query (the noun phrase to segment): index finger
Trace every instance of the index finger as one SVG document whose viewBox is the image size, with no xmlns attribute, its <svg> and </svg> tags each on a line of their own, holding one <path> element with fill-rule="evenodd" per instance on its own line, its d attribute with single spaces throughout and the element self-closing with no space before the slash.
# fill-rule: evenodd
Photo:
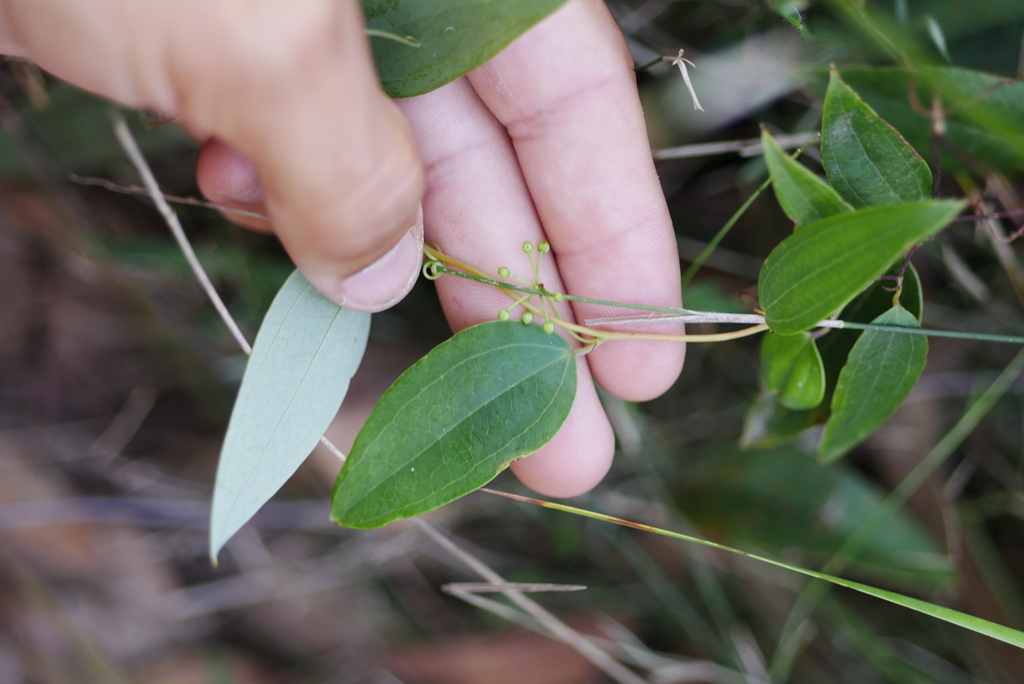
<svg viewBox="0 0 1024 684">
<path fill-rule="evenodd" d="M 631 60 L 619 30 L 600 0 L 573 0 L 517 40 L 496 57 L 468 77 L 481 98 L 509 132 L 535 206 L 554 251 L 568 292 L 591 298 L 668 307 L 681 307 L 679 264 L 671 221 L 654 167 L 636 87 Z M 594 376 L 607 390 L 629 400 L 646 400 L 663 393 L 674 381 L 682 367 L 685 347 L 680 343 L 627 341 L 599 347 L 590 356 Z M 573 305 L 578 319 L 620 313 L 620 309 L 579 303 Z"/>
</svg>

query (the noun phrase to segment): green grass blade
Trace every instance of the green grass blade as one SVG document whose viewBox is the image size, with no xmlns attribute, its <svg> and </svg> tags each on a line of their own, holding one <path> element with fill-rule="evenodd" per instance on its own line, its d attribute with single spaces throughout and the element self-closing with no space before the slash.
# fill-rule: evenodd
<svg viewBox="0 0 1024 684">
<path fill-rule="evenodd" d="M 980 618 L 897 593 L 800 567 L 700 538 L 575 507 L 488 489 L 483 491 L 526 503 L 531 503 L 539 506 L 656 534 L 689 543 L 696 544 L 752 559 L 815 579 L 821 580 L 877 598 L 1015 646 L 1024 649 L 1024 632 Z"/>
</svg>

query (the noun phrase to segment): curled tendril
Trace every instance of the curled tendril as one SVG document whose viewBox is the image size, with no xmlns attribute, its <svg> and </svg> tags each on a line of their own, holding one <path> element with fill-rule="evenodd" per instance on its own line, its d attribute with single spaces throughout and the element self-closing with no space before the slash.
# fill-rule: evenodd
<svg viewBox="0 0 1024 684">
<path fill-rule="evenodd" d="M 443 265 L 440 261 L 430 260 L 423 263 L 422 272 L 425 279 L 432 280 L 437 280 L 443 273 L 442 269 Z"/>
</svg>

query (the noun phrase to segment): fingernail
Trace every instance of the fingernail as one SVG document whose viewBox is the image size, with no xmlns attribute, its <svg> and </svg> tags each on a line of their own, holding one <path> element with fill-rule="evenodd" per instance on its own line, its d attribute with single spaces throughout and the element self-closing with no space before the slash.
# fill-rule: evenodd
<svg viewBox="0 0 1024 684">
<path fill-rule="evenodd" d="M 345 280 L 340 287 L 340 303 L 347 308 L 358 311 L 373 313 L 386 309 L 398 302 L 410 291 L 420 272 L 422 261 L 423 237 L 422 207 L 417 222 L 392 249 L 377 261 Z"/>
</svg>

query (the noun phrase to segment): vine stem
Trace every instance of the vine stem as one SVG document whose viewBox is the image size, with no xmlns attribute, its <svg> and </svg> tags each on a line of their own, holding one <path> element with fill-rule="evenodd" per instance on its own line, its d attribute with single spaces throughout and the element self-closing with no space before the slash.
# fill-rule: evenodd
<svg viewBox="0 0 1024 684">
<path fill-rule="evenodd" d="M 585 327 L 558 321 L 551 321 L 575 332 L 601 340 L 622 339 L 639 339 L 669 341 L 716 342 L 731 340 L 764 332 L 764 317 L 757 314 L 734 314 L 650 306 L 562 294 L 563 300 L 666 314 L 668 316 L 612 317 L 586 319 Z M 249 345 L 238 329 L 195 255 L 169 202 L 181 203 L 266 219 L 265 214 L 162 193 L 130 135 L 123 140 L 115 121 L 115 133 L 145 183 L 145 187 L 118 185 L 104 179 L 72 175 L 70 180 L 79 184 L 94 185 L 123 194 L 145 194 L 151 197 L 166 222 L 205 292 L 243 350 L 248 350 Z M 1024 344 L 1024 337 L 1016 336 L 879 325 L 827 319 L 814 324 L 818 328 L 868 330 L 999 343 Z M 706 335 L 670 335 L 635 333 L 616 333 L 594 329 L 602 326 L 649 324 L 699 323 L 747 324 L 755 327 L 729 333 Z M 550 291 L 520 286 L 491 278 L 474 267 L 426 245 L 423 252 L 427 258 L 445 265 L 439 268 L 441 272 L 490 285 L 506 292 L 511 298 L 516 299 L 512 291 L 541 296 L 552 296 Z M 345 457 L 333 444 L 328 448 L 343 462 Z M 546 315 L 531 305 L 525 305 L 533 314 Z M 732 219 L 723 229 L 731 227 Z"/>
<path fill-rule="evenodd" d="M 769 329 L 763 322 L 742 330 L 724 333 L 696 335 L 673 335 L 654 333 L 622 332 L 605 331 L 555 318 L 548 319 L 555 325 L 576 334 L 590 337 L 594 343 L 623 339 L 664 341 L 669 342 L 716 342 L 727 341 L 757 334 Z M 436 269 L 444 273 L 461 276 L 496 287 L 514 300 L 519 300 L 512 292 L 523 292 L 551 298 L 555 293 L 535 288 L 526 288 L 490 278 L 478 269 L 429 246 L 424 246 L 424 252 L 430 260 L 442 265 Z M 546 311 L 526 301 L 519 304 L 535 315 L 548 318 Z M 567 295 L 561 295 L 562 299 L 573 301 L 578 300 Z M 603 303 L 618 306 L 616 302 L 599 302 L 595 300 L 588 300 L 597 303 Z M 678 310 L 665 309 L 665 310 L 678 312 Z M 446 266 L 455 266 L 458 270 Z"/>
<path fill-rule="evenodd" d="M 752 335 L 769 330 L 764 316 L 759 314 L 737 314 L 656 307 L 577 297 L 563 293 L 563 300 L 650 311 L 651 315 L 591 318 L 585 320 L 585 327 L 554 319 L 552 322 L 568 330 L 593 337 L 597 340 L 633 339 L 669 341 L 714 342 L 730 340 Z M 887 332 L 978 341 L 1024 345 L 1024 337 L 1018 336 L 904 327 L 846 321 L 839 319 L 825 319 L 817 322 L 814 327 L 821 328 Z M 490 285 L 502 290 L 512 299 L 517 299 L 515 292 L 551 297 L 555 294 L 547 290 L 520 286 L 490 277 L 474 267 L 426 245 L 424 251 L 428 259 L 435 261 L 439 272 Z M 729 333 L 702 335 L 671 335 L 630 332 L 619 333 L 598 329 L 599 326 L 658 324 L 675 324 L 680 323 L 706 323 L 743 324 L 753 326 Z M 523 306 L 535 314 L 544 315 L 539 308 L 524 302 Z"/>
</svg>

